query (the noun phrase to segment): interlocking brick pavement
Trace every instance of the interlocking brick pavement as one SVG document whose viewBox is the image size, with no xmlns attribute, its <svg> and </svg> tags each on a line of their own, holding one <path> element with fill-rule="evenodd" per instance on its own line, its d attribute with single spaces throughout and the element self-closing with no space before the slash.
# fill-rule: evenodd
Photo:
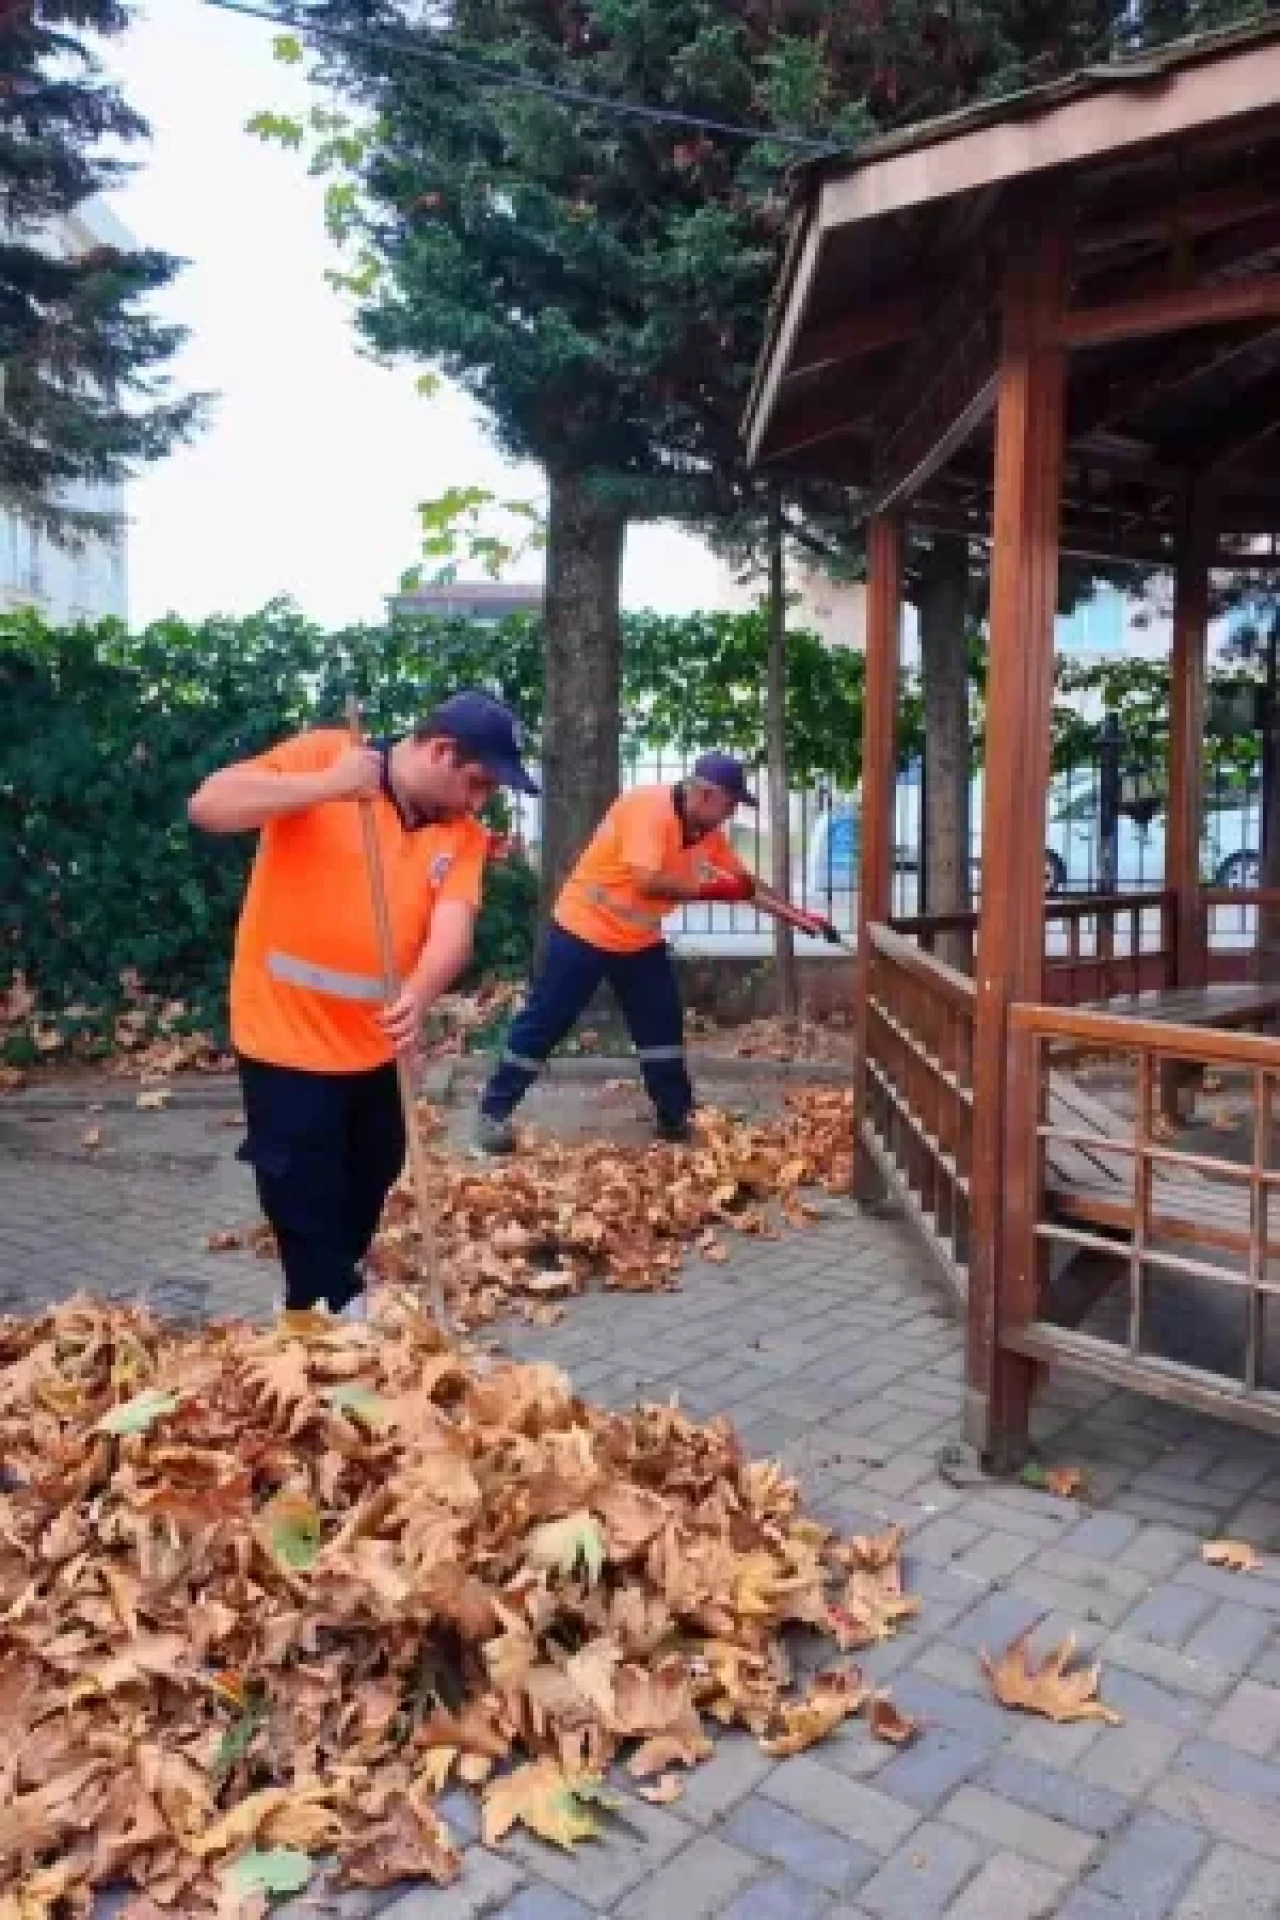
<svg viewBox="0 0 1280 1920">
<path fill-rule="evenodd" d="M 1037 1417 L 1048 1456 L 1086 1469 L 1089 1499 L 1060 1501 L 1015 1484 L 951 1485 L 938 1457 L 958 1433 L 962 1393 L 961 1338 L 906 1227 L 831 1203 L 811 1233 L 738 1245 L 726 1267 L 691 1264 L 674 1296 L 587 1295 L 554 1330 L 504 1329 L 511 1350 L 564 1364 L 585 1392 L 611 1405 L 673 1392 L 696 1414 L 729 1413 L 753 1448 L 777 1452 L 802 1478 L 812 1508 L 843 1529 L 900 1521 L 908 1533 L 904 1572 L 925 1601 L 919 1620 L 863 1663 L 926 1727 L 907 1751 L 875 1744 L 858 1724 L 801 1758 L 773 1764 L 744 1735 L 727 1736 L 675 1806 L 659 1809 L 627 1796 L 604 1841 L 568 1858 L 526 1838 L 493 1855 L 478 1846 L 473 1803 L 449 1796 L 468 1867 L 457 1887 L 299 1901 L 288 1916 L 395 1914 L 398 1920 L 579 1920 L 597 1914 L 728 1920 L 859 1920 L 941 1915 L 954 1920 L 1162 1920 L 1251 1920 L 1280 1912 L 1280 1557 L 1246 1577 L 1203 1566 L 1202 1540 L 1229 1533 L 1280 1550 L 1280 1445 L 1076 1379 L 1054 1382 Z M 23 1312 L 84 1285 L 186 1318 L 269 1312 L 273 1269 L 249 1256 L 205 1252 L 209 1232 L 254 1217 L 251 1183 L 235 1161 L 234 1088 L 179 1089 L 164 1115 L 138 1114 L 132 1090 L 113 1088 L 96 1153 L 83 1147 L 85 1105 L 9 1099 L 0 1108 L 0 1309 Z M 1008 1714 L 990 1699 L 976 1657 L 1033 1623 L 1043 1640 L 1071 1631 L 1103 1661 L 1103 1695 L 1126 1715 L 1123 1726 L 1057 1726 Z M 541 1116 L 571 1131 L 638 1128 L 634 1104 L 614 1110 L 595 1087 L 545 1094 Z"/>
</svg>

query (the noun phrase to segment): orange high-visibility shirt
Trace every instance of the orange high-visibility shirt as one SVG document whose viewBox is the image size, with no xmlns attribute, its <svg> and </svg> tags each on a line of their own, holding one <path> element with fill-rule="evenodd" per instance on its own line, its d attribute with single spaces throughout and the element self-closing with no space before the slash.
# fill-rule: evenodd
<svg viewBox="0 0 1280 1920">
<path fill-rule="evenodd" d="M 357 801 L 330 801 L 264 825 L 237 929 L 231 984 L 231 1031 L 236 1051 L 257 1060 L 304 1070 L 338 1072 L 369 1070 L 393 1059 L 395 1050 L 375 1020 L 386 1001 Z M 475 818 L 410 829 L 386 792 L 372 802 L 386 883 L 398 978 L 408 976 L 422 952 L 437 903 L 454 900 L 479 909 L 487 832 Z M 322 729 L 294 737 L 244 765 L 285 774 L 323 771 L 348 750 L 351 741 L 340 729 Z"/>
<path fill-rule="evenodd" d="M 658 900 L 639 891 L 637 874 L 659 874 L 685 885 L 745 871 L 724 833 L 717 830 L 687 845 L 672 786 L 634 788 L 613 804 L 564 886 L 553 913 L 559 927 L 606 952 L 631 953 L 661 943 L 663 918 L 678 909 L 679 902 Z"/>
</svg>

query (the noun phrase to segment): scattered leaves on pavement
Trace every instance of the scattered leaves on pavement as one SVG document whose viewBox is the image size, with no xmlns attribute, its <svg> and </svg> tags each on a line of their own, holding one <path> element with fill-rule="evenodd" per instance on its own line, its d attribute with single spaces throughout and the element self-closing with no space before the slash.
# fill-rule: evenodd
<svg viewBox="0 0 1280 1920">
<path fill-rule="evenodd" d="M 1262 1564 L 1262 1558 L 1253 1547 L 1247 1543 L 1230 1540 L 1220 1540 L 1206 1543 L 1201 1547 L 1201 1558 L 1207 1565 L 1241 1573 L 1256 1571 Z"/>
<path fill-rule="evenodd" d="M 842 1089 L 802 1089 L 791 1095 L 780 1119 L 752 1126 L 710 1109 L 700 1114 L 692 1146 L 627 1149 L 596 1141 L 566 1145 L 525 1133 L 519 1156 L 487 1167 L 437 1148 L 428 1155 L 439 1247 L 450 1282 L 454 1325 L 469 1332 L 512 1310 L 534 1325 L 549 1321 L 546 1309 L 558 1299 L 582 1292 L 595 1277 L 617 1291 L 654 1292 L 676 1287 L 686 1252 L 722 1265 L 728 1258 L 725 1233 L 774 1238 L 783 1226 L 801 1230 L 819 1217 L 799 1201 L 803 1188 L 847 1193 L 852 1173 L 852 1094 Z M 391 1196 L 371 1257 L 378 1276 L 393 1285 L 413 1286 L 422 1272 L 415 1206 L 410 1187 L 403 1181 Z M 275 1253 L 270 1230 L 261 1224 L 212 1236 L 211 1251 L 248 1248 L 269 1257 Z M 423 1103 L 419 1109 L 428 1132 L 440 1133 L 440 1116 Z"/>
<path fill-rule="evenodd" d="M 370 1326 L 298 1313 L 265 1330 L 227 1322 L 194 1332 L 81 1296 L 34 1320 L 0 1323 L 0 1711 L 0 1917 L 21 1920 L 87 1913 L 94 1886 L 131 1882 L 136 1920 L 244 1915 L 304 1886 L 314 1860 L 331 1858 L 344 1885 L 378 1888 L 414 1878 L 448 1884 L 462 1865 L 437 1801 L 458 1787 L 480 1791 L 486 1839 L 523 1827 L 563 1847 L 588 1839 L 613 1816 L 600 1782 L 620 1763 L 660 1806 L 710 1751 L 709 1726 L 745 1726 L 771 1754 L 799 1752 L 868 1704 L 859 1672 L 832 1667 L 795 1684 L 785 1636 L 793 1627 L 834 1639 L 833 1606 L 862 1609 L 865 1635 L 890 1633 L 916 1604 L 902 1592 L 897 1532 L 844 1542 L 802 1512 L 797 1484 L 776 1462 L 747 1460 L 727 1422 L 696 1423 L 670 1404 L 613 1413 L 582 1401 L 558 1369 L 451 1350 L 410 1295 L 385 1295 Z"/>
<path fill-rule="evenodd" d="M 1006 1707 L 1034 1714 L 1062 1723 L 1093 1719 L 1120 1725 L 1122 1716 L 1097 1698 L 1100 1665 L 1076 1662 L 1076 1644 L 1072 1636 L 1048 1652 L 1038 1664 L 1033 1662 L 1029 1633 L 1016 1638 L 996 1661 L 984 1652 L 979 1657 L 996 1698 Z"/>
</svg>

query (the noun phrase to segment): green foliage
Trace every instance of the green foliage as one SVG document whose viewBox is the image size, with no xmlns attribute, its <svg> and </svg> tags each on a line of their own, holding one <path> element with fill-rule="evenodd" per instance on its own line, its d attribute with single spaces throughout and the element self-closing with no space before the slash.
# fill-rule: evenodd
<svg viewBox="0 0 1280 1920">
<path fill-rule="evenodd" d="M 6 504 L 59 538 L 110 531 L 109 517 L 73 504 L 64 491 L 78 482 L 115 482 L 189 435 L 200 420 L 200 402 L 170 397 L 162 370 L 183 338 L 182 330 L 156 321 L 142 302 L 173 279 L 179 262 L 159 252 L 100 245 L 77 258 L 54 258 L 48 250 L 49 227 L 96 193 L 110 189 L 128 170 L 118 150 L 146 136 L 146 125 L 105 78 L 94 39 L 119 33 L 128 23 L 129 9 L 118 0 L 42 0 L 40 5 L 7 6 L 0 32 L 0 147 L 3 151 L 4 230 L 0 245 L 0 365 L 4 370 L 4 403 L 0 413 L 0 492 Z"/>
</svg>

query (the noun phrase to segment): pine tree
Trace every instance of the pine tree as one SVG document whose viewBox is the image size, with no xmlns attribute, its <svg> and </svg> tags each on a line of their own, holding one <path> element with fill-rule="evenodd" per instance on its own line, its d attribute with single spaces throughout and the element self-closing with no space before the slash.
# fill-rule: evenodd
<svg viewBox="0 0 1280 1920">
<path fill-rule="evenodd" d="M 58 257 L 57 224 L 92 196 L 120 183 L 127 163 L 103 150 L 144 139 L 148 129 L 106 77 L 85 36 L 119 34 L 128 24 L 128 9 L 117 0 L 10 0 L 0 15 L 0 372 L 0 501 L 60 538 L 108 529 L 102 518 L 74 505 L 65 492 L 79 483 L 114 483 L 190 434 L 200 418 L 201 402 L 171 397 L 162 369 L 183 338 L 182 329 L 162 324 L 145 311 L 144 299 L 171 281 L 180 263 L 160 252 L 102 246 L 79 258 Z"/>
<path fill-rule="evenodd" d="M 744 467 L 738 432 L 788 217 L 787 167 L 800 155 L 775 135 L 847 147 L 877 129 L 1078 63 L 1122 13 L 1125 0 L 996 5 L 983 0 L 521 0 L 303 0 L 289 11 L 306 28 L 318 78 L 343 104 L 313 116 L 313 166 L 330 174 L 329 224 L 360 256 L 346 283 L 358 299 L 359 325 L 376 350 L 435 363 L 479 399 L 504 450 L 540 462 L 548 477 L 547 693 L 543 747 L 548 793 L 543 881 L 550 890 L 617 788 L 618 590 L 625 523 L 640 514 L 708 523 L 766 521 L 766 487 Z M 754 140 L 706 127 L 655 124 L 553 95 L 563 87 L 757 129 Z M 258 129 L 299 145 L 306 130 L 266 114 Z M 493 68 L 553 90 L 541 95 L 500 85 Z M 279 52 L 300 59 L 303 49 L 286 37 Z"/>
</svg>

